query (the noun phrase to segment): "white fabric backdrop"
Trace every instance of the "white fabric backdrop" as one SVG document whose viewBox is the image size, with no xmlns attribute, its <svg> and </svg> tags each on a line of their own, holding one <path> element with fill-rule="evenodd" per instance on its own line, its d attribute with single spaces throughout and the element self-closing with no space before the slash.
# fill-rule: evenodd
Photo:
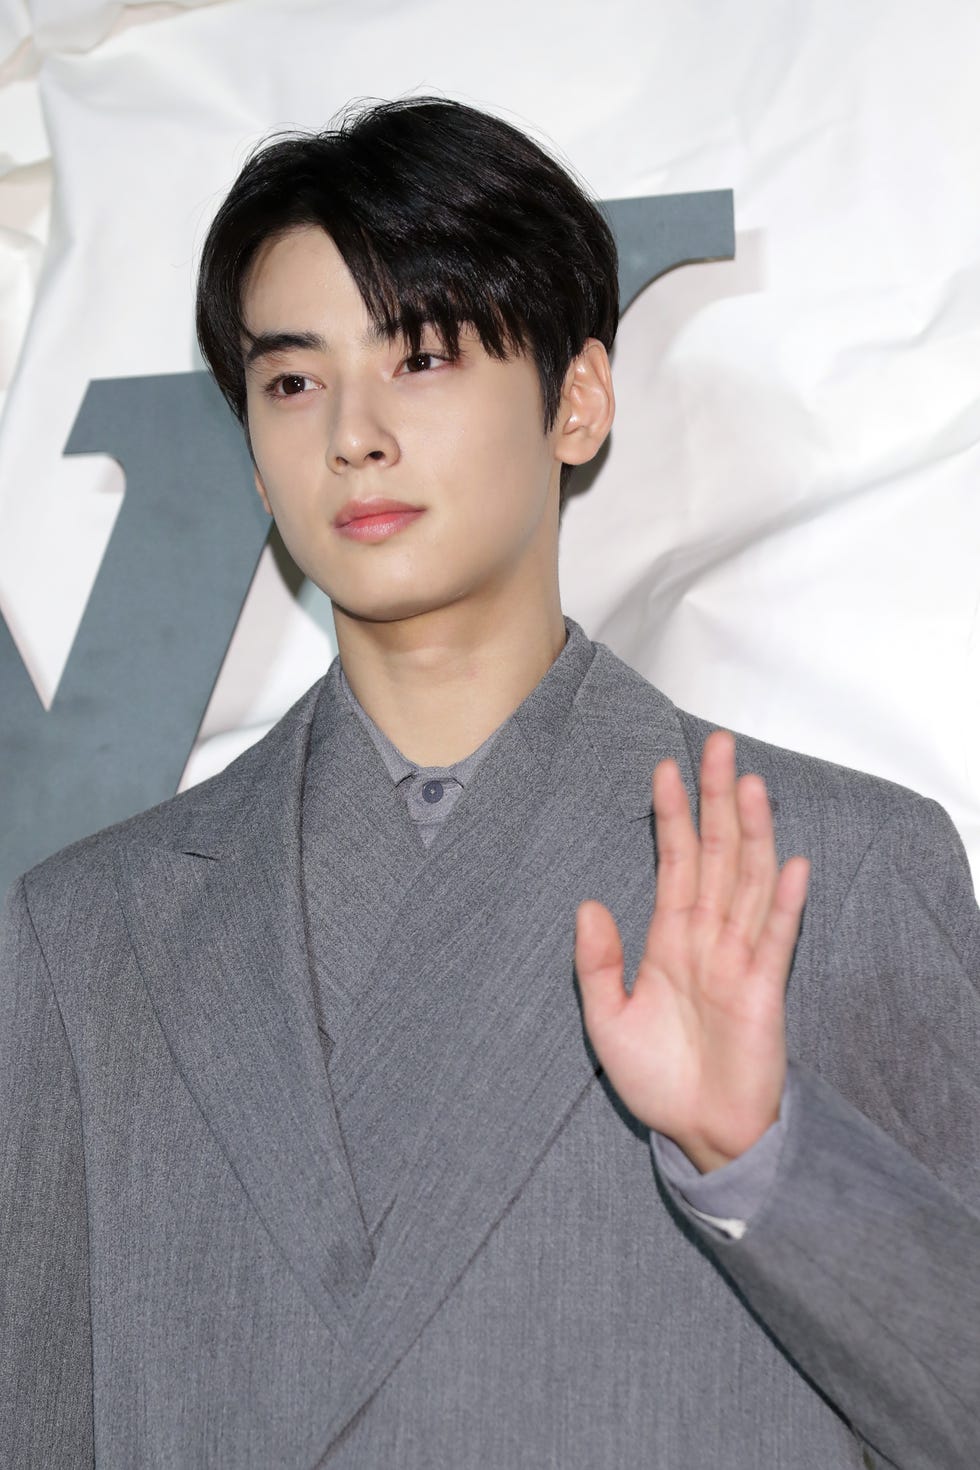
<svg viewBox="0 0 980 1470">
<path fill-rule="evenodd" d="M 0 0 L 0 602 L 45 703 L 50 704 L 124 492 L 120 468 L 103 456 L 60 457 L 89 379 L 200 368 L 193 341 L 192 294 L 197 254 L 211 216 L 253 143 L 276 126 L 322 127 L 348 99 L 437 92 L 497 111 L 555 147 L 602 198 L 733 187 L 738 259 L 675 271 L 647 290 L 625 315 L 613 361 L 619 408 L 610 453 L 591 491 L 569 504 L 561 540 L 564 609 L 684 707 L 736 729 L 899 781 L 941 801 L 961 829 L 980 886 L 980 11 L 971 0 L 862 0 L 752 0 L 540 0 L 469 4 L 462 0 L 222 0 L 122 5 L 83 0 Z M 267 549 L 181 785 L 192 785 L 256 739 L 326 667 L 335 651 L 328 600 L 308 583 L 294 600 Z"/>
</svg>

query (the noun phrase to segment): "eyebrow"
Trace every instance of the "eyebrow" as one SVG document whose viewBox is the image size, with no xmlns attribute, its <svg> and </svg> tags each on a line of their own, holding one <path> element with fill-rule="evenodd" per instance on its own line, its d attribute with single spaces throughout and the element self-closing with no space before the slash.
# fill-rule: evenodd
<svg viewBox="0 0 980 1470">
<path fill-rule="evenodd" d="M 283 331 L 262 332 L 255 335 L 249 333 L 250 345 L 245 356 L 245 365 L 249 366 L 261 358 L 295 350 L 309 350 L 327 354 L 331 349 L 329 342 L 320 333 L 301 331 Z M 382 326 L 372 324 L 361 337 L 361 343 L 366 347 L 373 346 L 388 338 Z"/>
</svg>

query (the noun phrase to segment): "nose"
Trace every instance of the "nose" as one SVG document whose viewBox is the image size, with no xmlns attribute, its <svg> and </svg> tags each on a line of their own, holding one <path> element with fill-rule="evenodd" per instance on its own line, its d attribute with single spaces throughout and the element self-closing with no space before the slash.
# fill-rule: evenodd
<svg viewBox="0 0 980 1470">
<path fill-rule="evenodd" d="M 327 458 L 330 468 L 338 473 L 367 464 L 382 466 L 393 464 L 398 458 L 397 440 L 385 421 L 379 408 L 364 391 L 347 390 L 335 395 L 333 414 L 328 435 Z"/>
</svg>

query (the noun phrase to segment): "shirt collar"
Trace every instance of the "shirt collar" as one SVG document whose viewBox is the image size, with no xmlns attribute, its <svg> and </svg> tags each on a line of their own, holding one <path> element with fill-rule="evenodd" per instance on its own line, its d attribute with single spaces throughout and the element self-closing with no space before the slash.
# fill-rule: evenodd
<svg viewBox="0 0 980 1470">
<path fill-rule="evenodd" d="M 353 709 L 366 728 L 385 765 L 394 785 L 421 774 L 428 779 L 438 777 L 455 779 L 464 788 L 479 761 L 489 748 L 497 732 L 495 731 L 470 755 L 450 766 L 420 766 L 410 761 L 393 743 L 371 717 L 356 698 L 340 666 L 340 683 Z"/>
<path fill-rule="evenodd" d="M 420 766 L 410 761 L 393 743 L 362 706 L 350 686 L 340 664 L 339 675 L 340 683 L 348 700 L 370 735 L 395 786 L 417 774 L 429 779 L 438 778 L 455 780 L 464 788 L 505 722 L 496 728 L 474 752 L 450 766 Z M 562 678 L 563 663 L 575 662 L 568 657 L 570 645 L 576 651 L 584 636 L 576 624 L 566 616 L 564 620 L 566 631 L 566 643 L 537 687 L 547 679 L 553 684 Z"/>
</svg>

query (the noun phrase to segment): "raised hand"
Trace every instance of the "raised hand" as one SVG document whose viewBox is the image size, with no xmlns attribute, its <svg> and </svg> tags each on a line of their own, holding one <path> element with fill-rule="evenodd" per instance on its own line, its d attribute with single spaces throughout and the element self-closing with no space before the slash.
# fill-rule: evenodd
<svg viewBox="0 0 980 1470">
<path fill-rule="evenodd" d="M 810 865 L 805 857 L 791 857 L 778 871 L 769 803 L 764 781 L 755 774 L 735 779 L 735 740 L 728 731 L 713 731 L 704 744 L 700 779 L 700 839 L 678 767 L 671 758 L 659 762 L 652 776 L 658 859 L 656 900 L 642 959 L 631 994 L 625 989 L 622 944 L 615 920 L 604 904 L 586 899 L 577 909 L 575 956 L 587 1033 L 609 1080 L 629 1110 L 647 1126 L 673 1139 L 703 1173 L 725 1164 L 749 1148 L 777 1118 L 786 1073 L 785 990 L 806 896 Z"/>
</svg>

